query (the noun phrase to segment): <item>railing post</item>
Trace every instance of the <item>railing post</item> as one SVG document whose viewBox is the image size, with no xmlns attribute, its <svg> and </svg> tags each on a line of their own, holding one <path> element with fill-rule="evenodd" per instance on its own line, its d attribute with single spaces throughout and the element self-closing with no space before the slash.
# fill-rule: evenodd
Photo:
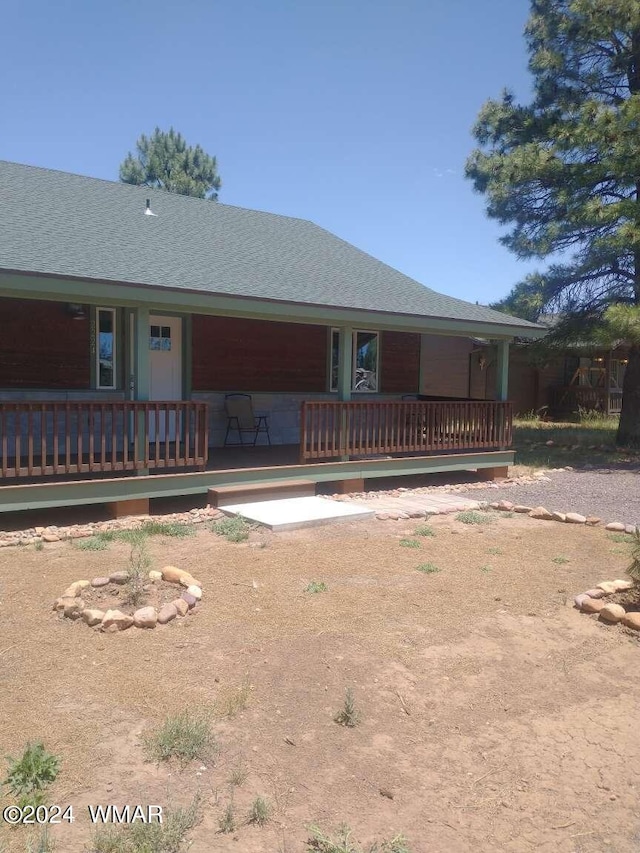
<svg viewBox="0 0 640 853">
<path fill-rule="evenodd" d="M 134 374 L 134 392 L 136 401 L 148 401 L 150 390 L 149 359 L 149 309 L 145 307 L 137 307 L 134 313 L 134 334 L 132 363 Z M 139 475 L 148 475 L 149 438 L 146 427 L 147 421 L 145 407 L 140 407 L 141 411 L 136 412 L 136 427 L 138 439 L 138 454 L 140 458 L 134 460 L 136 470 Z M 140 462 L 144 463 L 141 468 L 137 467 Z M 156 431 L 159 426 L 156 422 Z"/>
<path fill-rule="evenodd" d="M 338 374 L 338 399 L 342 402 L 347 402 L 351 400 L 351 394 L 353 383 L 353 328 L 346 326 L 339 329 Z M 341 461 L 348 461 L 349 457 L 347 452 L 348 446 L 348 436 L 349 422 L 347 406 L 340 406 L 340 427 L 339 446 L 342 451 L 340 457 Z"/>
</svg>

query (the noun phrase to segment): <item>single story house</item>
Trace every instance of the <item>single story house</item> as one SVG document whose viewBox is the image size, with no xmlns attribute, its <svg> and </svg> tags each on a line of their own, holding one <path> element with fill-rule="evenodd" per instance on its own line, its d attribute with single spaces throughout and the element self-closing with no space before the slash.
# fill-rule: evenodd
<svg viewBox="0 0 640 853">
<path fill-rule="evenodd" d="M 106 502 L 141 510 L 151 497 L 201 493 L 214 486 L 290 481 L 337 481 L 351 488 L 372 477 L 468 469 L 494 474 L 513 462 L 508 370 L 510 341 L 537 337 L 544 331 L 534 324 L 432 291 L 309 221 L 109 181 L 0 161 L 0 510 Z M 492 341 L 494 386 L 477 398 L 448 355 L 462 338 Z M 263 428 L 256 437 L 271 446 L 229 447 L 229 438 L 243 438 L 233 414 L 229 394 L 247 394 Z"/>
</svg>

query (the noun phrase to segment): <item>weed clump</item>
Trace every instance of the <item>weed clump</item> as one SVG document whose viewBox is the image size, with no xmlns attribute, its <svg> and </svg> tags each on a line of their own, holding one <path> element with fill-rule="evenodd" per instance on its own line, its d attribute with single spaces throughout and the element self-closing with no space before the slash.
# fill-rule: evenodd
<svg viewBox="0 0 640 853">
<path fill-rule="evenodd" d="M 196 759 L 203 761 L 211 758 L 217 750 L 208 715 L 186 710 L 177 715 L 168 717 L 158 730 L 144 737 L 143 744 L 148 757 L 159 762 L 176 758 L 183 764 Z"/>
</svg>

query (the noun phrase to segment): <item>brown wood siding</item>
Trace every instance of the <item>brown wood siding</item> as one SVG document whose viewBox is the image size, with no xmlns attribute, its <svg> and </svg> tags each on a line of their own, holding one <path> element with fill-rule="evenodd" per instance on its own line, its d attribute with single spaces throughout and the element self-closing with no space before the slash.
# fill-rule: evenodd
<svg viewBox="0 0 640 853">
<path fill-rule="evenodd" d="M 193 346 L 192 385 L 194 391 L 240 392 L 244 391 L 267 392 L 323 392 L 327 390 L 327 358 L 329 333 L 326 327 L 310 325 L 194 315 L 192 324 Z"/>
<path fill-rule="evenodd" d="M 381 332 L 380 371 L 380 392 L 385 393 L 417 393 L 419 389 L 420 357 L 420 335 L 416 334 L 397 332 Z"/>
<path fill-rule="evenodd" d="M 448 336 L 423 335 L 422 340 L 422 382 L 421 393 L 431 395 L 467 398 L 469 394 L 469 372 L 470 354 L 473 348 L 473 343 L 469 338 Z"/>
<path fill-rule="evenodd" d="M 90 385 L 89 319 L 73 320 L 67 312 L 66 303 L 13 299 L 0 299 L 0 388 L 82 389 L 88 389 Z"/>
</svg>

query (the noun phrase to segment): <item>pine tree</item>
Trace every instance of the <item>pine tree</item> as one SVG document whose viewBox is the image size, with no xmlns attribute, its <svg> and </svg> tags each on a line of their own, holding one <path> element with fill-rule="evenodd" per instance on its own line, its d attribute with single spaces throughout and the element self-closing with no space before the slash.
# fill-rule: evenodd
<svg viewBox="0 0 640 853">
<path fill-rule="evenodd" d="M 623 406 L 617 438 L 619 444 L 640 446 L 640 0 L 533 0 L 525 34 L 535 89 L 531 104 L 519 104 L 509 91 L 483 105 L 473 132 L 479 145 L 467 161 L 467 174 L 478 191 L 485 195 L 488 215 L 510 228 L 501 241 L 520 258 L 550 259 L 545 271 L 526 277 L 498 307 L 532 319 L 544 312 L 559 313 L 563 320 L 552 334 L 559 341 L 596 335 L 613 340 L 625 337 L 631 345 L 623 390 Z"/>
<path fill-rule="evenodd" d="M 182 135 L 171 128 L 167 133 L 156 127 L 151 137 L 141 135 L 136 144 L 136 155 L 129 153 L 120 167 L 120 180 L 127 183 L 164 189 L 169 192 L 203 198 L 216 198 L 221 185 L 221 180 L 218 174 L 216 158 L 208 154 L 198 145 L 194 147 L 188 146 Z"/>
</svg>

